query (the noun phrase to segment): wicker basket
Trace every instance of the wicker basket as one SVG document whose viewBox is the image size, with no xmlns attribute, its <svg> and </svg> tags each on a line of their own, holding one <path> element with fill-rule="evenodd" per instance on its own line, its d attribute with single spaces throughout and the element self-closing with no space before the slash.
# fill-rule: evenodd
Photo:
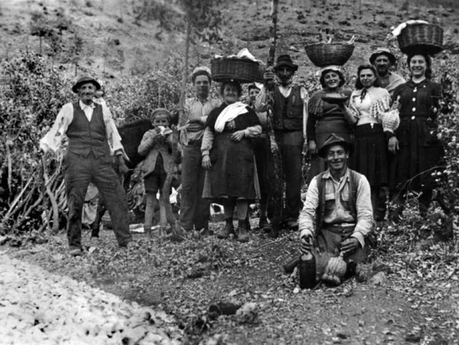
<svg viewBox="0 0 459 345">
<path fill-rule="evenodd" d="M 351 57 L 354 50 L 354 45 L 350 44 L 340 43 L 317 43 L 305 46 L 306 53 L 313 64 L 318 67 L 324 67 L 332 65 L 336 65 L 341 66 L 345 64 L 349 59 Z"/>
<path fill-rule="evenodd" d="M 259 81 L 260 77 L 260 70 L 259 63 L 248 59 L 232 58 L 220 58 L 211 60 L 211 71 L 213 80 L 221 82 L 227 80 L 236 80 L 242 83 L 250 83 L 254 81 Z"/>
<path fill-rule="evenodd" d="M 423 52 L 432 55 L 439 53 L 443 50 L 443 31 L 441 27 L 430 24 L 411 24 L 413 25 L 408 25 L 403 29 L 398 37 L 397 37 L 400 49 L 403 53 L 407 54 L 419 52 Z"/>
</svg>

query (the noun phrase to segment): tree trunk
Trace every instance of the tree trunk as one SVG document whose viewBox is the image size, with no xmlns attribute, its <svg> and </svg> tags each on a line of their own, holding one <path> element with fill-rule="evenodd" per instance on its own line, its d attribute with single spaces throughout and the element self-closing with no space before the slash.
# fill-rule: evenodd
<svg viewBox="0 0 459 345">
<path fill-rule="evenodd" d="M 170 195 L 171 185 L 175 163 L 179 154 L 178 147 L 179 134 L 178 129 L 174 126 L 172 135 L 173 139 L 172 152 L 172 159 L 169 167 L 167 167 L 167 175 L 160 198 L 160 213 L 163 208 L 162 220 L 166 219 L 171 226 L 172 230 L 172 240 L 183 240 L 183 235 L 181 229 L 174 217 L 170 203 Z M 181 93 L 179 104 L 179 115 L 178 124 L 181 125 L 183 120 L 183 110 L 185 99 L 185 95 L 187 76 L 189 50 L 191 27 L 191 23 L 188 19 L 187 26 L 185 52 L 185 59 L 182 76 Z M 165 226 L 165 224 L 161 224 L 161 227 Z"/>
<path fill-rule="evenodd" d="M 273 120 L 273 103 L 274 83 L 269 83 L 268 88 L 269 93 L 268 114 L 268 133 L 270 144 L 270 148 L 272 155 L 272 159 L 274 179 L 270 196 L 270 201 L 273 212 L 272 227 L 271 237 L 277 237 L 281 228 L 281 224 L 283 216 L 283 209 L 284 205 L 283 196 L 283 183 L 282 156 L 276 140 L 272 124 Z M 278 0 L 272 0 L 272 20 L 270 29 L 271 41 L 268 60 L 267 67 L 273 67 L 274 63 L 277 40 L 277 24 Z"/>
</svg>

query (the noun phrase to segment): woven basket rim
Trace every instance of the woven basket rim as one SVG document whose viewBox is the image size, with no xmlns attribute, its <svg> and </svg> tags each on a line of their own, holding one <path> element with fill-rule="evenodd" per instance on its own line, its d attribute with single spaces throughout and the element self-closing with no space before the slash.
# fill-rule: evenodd
<svg viewBox="0 0 459 345">
<path fill-rule="evenodd" d="M 225 57 L 221 58 L 213 58 L 211 59 L 211 63 L 214 62 L 218 62 L 235 61 L 241 61 L 255 64 L 260 65 L 260 62 L 249 59 L 243 58 L 230 58 Z"/>
<path fill-rule="evenodd" d="M 402 32 L 406 29 L 410 27 L 418 26 L 422 26 L 435 27 L 440 29 L 442 30 L 444 29 L 440 26 L 436 24 L 424 23 L 411 23 L 413 24 L 408 24 L 400 31 Z"/>
<path fill-rule="evenodd" d="M 249 83 L 260 80 L 259 73 L 260 62 L 244 58 L 215 58 L 211 60 L 212 80 L 219 82 L 222 82 L 230 80 L 235 80 L 241 83 Z M 234 72 L 225 67 L 230 65 L 232 62 L 234 68 L 240 68 L 242 73 L 232 73 Z"/>
<path fill-rule="evenodd" d="M 435 55 L 443 50 L 443 28 L 436 24 L 424 23 L 414 23 L 406 26 L 397 37 L 400 49 L 403 53 L 408 54 L 414 53 L 418 51 L 424 51 L 430 55 Z M 425 40 L 420 40 L 417 36 L 418 32 L 423 34 L 428 33 L 427 37 L 421 37 Z M 417 29 L 422 31 L 415 31 L 416 29 L 422 27 L 427 29 Z"/>
<path fill-rule="evenodd" d="M 315 43 L 307 43 L 306 42 L 305 47 L 309 47 L 321 45 L 338 46 L 350 46 L 355 47 L 355 45 L 354 44 L 346 43 L 343 42 L 343 43 L 336 42 L 332 43 L 321 42 L 317 42 Z"/>
</svg>

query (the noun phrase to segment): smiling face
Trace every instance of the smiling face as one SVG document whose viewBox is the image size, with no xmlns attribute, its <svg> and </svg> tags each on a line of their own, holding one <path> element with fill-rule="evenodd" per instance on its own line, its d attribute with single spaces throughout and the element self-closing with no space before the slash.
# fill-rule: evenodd
<svg viewBox="0 0 459 345">
<path fill-rule="evenodd" d="M 92 83 L 84 83 L 79 87 L 78 92 L 79 99 L 84 103 L 86 104 L 90 104 L 93 102 L 93 98 L 95 94 L 96 90 L 96 86 Z"/>
<path fill-rule="evenodd" d="M 376 68 L 379 75 L 379 76 L 383 77 L 387 75 L 391 66 L 391 64 L 390 60 L 387 56 L 383 54 L 376 57 L 374 61 L 374 65 Z"/>
<path fill-rule="evenodd" d="M 276 69 L 275 73 L 281 84 L 282 85 L 286 85 L 289 83 L 295 72 L 293 68 L 288 66 L 281 66 L 277 68 Z"/>
<path fill-rule="evenodd" d="M 337 144 L 336 145 L 332 145 L 328 150 L 325 160 L 327 162 L 328 166 L 332 172 L 336 172 L 341 171 L 347 167 L 347 160 L 349 157 L 349 155 L 344 146 Z"/>
<path fill-rule="evenodd" d="M 340 76 L 337 72 L 333 71 L 329 71 L 325 73 L 324 78 L 324 83 L 327 88 L 332 90 L 338 88 L 341 80 L 340 77 Z"/>
<path fill-rule="evenodd" d="M 228 104 L 231 104 L 237 102 L 239 98 L 237 85 L 229 83 L 225 85 L 223 89 L 223 97 L 224 101 Z"/>
<path fill-rule="evenodd" d="M 425 77 L 425 75 L 427 67 L 427 62 L 424 56 L 420 55 L 415 55 L 410 59 L 409 64 L 409 69 L 411 73 L 412 77 L 419 78 Z"/>
<path fill-rule="evenodd" d="M 198 75 L 195 80 L 194 82 L 194 86 L 195 90 L 197 96 L 203 98 L 207 98 L 209 93 L 210 81 L 207 75 Z"/>
<path fill-rule="evenodd" d="M 368 89 L 369 88 L 373 86 L 376 79 L 376 77 L 372 70 L 370 69 L 362 69 L 359 74 L 359 77 L 360 81 L 364 88 Z"/>
</svg>

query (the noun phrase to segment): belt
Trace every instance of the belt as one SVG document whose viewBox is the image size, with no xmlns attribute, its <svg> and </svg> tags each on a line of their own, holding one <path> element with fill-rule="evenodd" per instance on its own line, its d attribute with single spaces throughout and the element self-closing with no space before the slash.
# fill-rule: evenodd
<svg viewBox="0 0 459 345">
<path fill-rule="evenodd" d="M 352 223 L 341 223 L 337 224 L 324 224 L 323 229 L 336 233 L 347 233 L 354 230 L 356 224 Z"/>
<path fill-rule="evenodd" d="M 200 140 L 189 140 L 188 143 L 189 146 L 201 146 L 202 142 L 202 139 L 198 139 Z"/>
</svg>

